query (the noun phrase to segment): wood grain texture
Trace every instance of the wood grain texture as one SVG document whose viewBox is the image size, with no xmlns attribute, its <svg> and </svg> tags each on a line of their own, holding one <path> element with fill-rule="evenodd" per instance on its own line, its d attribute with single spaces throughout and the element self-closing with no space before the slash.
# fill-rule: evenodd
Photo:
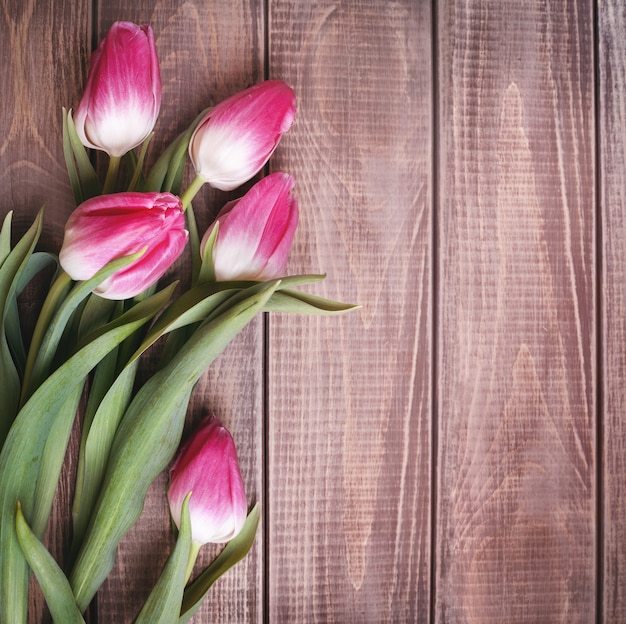
<svg viewBox="0 0 626 624">
<path fill-rule="evenodd" d="M 61 242 L 64 222 L 74 207 L 72 195 L 63 162 L 62 143 L 62 106 L 69 107 L 80 93 L 80 84 L 85 74 L 85 61 L 91 35 L 91 3 L 60 0 L 43 3 L 30 0 L 20 3 L 0 1 L 0 40 L 3 51 L 0 75 L 3 92 L 0 103 L 0 218 L 13 211 L 13 234 L 15 239 L 26 231 L 41 208 L 45 203 L 45 218 L 40 248 L 48 250 L 57 250 Z M 62 562 L 69 538 L 70 524 L 66 509 L 72 495 L 76 454 L 70 450 L 59 485 L 52 515 L 44 541 L 56 558 Z M 49 275 L 27 291 L 21 305 L 25 326 L 32 327 L 46 291 Z M 43 597 L 36 582 L 32 582 L 29 622 L 46 622 L 49 618 Z"/>
<path fill-rule="evenodd" d="M 85 73 L 86 54 L 90 40 L 91 3 L 86 1 L 56 0 L 46 3 L 27 0 L 19 3 L 3 0 L 0 4 L 0 40 L 5 51 L 0 72 L 3 96 L 0 100 L 0 118 L 3 124 L 0 139 L 0 216 L 14 209 L 15 233 L 24 233 L 42 206 L 47 206 L 42 242 L 46 249 L 59 249 L 65 220 L 73 208 L 73 200 L 64 164 L 62 148 L 62 106 L 70 107 L 78 96 Z"/>
<path fill-rule="evenodd" d="M 234 2 L 197 0 L 128 3 L 120 0 L 101 3 L 98 15 L 99 37 L 103 36 L 114 21 L 124 19 L 153 26 L 160 61 L 163 87 L 162 106 L 151 157 L 191 123 L 201 110 L 258 81 L 263 79 L 263 14 L 261 2 L 249 1 Z M 263 395 L 263 319 L 259 319 L 238 336 L 197 385 L 188 416 L 188 430 L 210 411 L 230 429 L 237 447 L 249 504 L 262 501 Z M 172 534 L 165 495 L 167 480 L 164 473 L 150 490 L 142 517 L 120 545 L 116 567 L 99 594 L 97 608 L 99 622 L 130 622 L 138 611 L 153 585 L 172 546 Z M 260 528 L 254 548 L 245 560 L 217 583 L 193 622 L 260 622 L 262 617 L 263 528 Z M 226 195 L 205 188 L 193 203 L 199 227 L 202 233 L 227 199 Z M 196 570 L 209 564 L 221 548 L 207 546 L 201 551 Z M 186 281 L 190 267 L 190 258 L 186 257 L 171 274 Z"/>
<path fill-rule="evenodd" d="M 268 76 L 289 81 L 298 93 L 297 119 L 270 164 L 296 176 L 301 220 L 289 266 L 290 273 L 326 271 L 329 278 L 311 291 L 363 305 L 359 311 L 338 319 L 277 315 L 257 320 L 235 340 L 198 384 L 185 431 L 211 410 L 233 431 L 250 503 L 261 501 L 266 514 L 251 556 L 218 582 L 194 622 L 371 622 L 496 623 L 626 621 L 626 389 L 626 11 L 621 0 L 598 0 L 595 34 L 593 0 L 440 0 L 318 0 L 135 0 L 52 0 L 48 2 L 0 0 L 0 82 L 0 217 L 14 209 L 15 234 L 23 234 L 44 202 L 47 212 L 40 248 L 59 251 L 65 221 L 74 206 L 61 151 L 61 108 L 78 104 L 93 43 L 118 19 L 153 25 L 163 75 L 163 106 L 148 161 L 206 106 Z M 142 518 L 120 546 L 116 567 L 99 594 L 90 622 L 130 622 L 149 593 L 173 544 L 163 474 L 151 488 Z M 45 542 L 60 561 L 68 542 L 77 435 L 75 431 Z M 230 195 L 204 189 L 193 205 L 203 231 Z M 23 322 L 33 323 L 46 285 L 39 284 L 22 297 Z M 42 595 L 33 581 L 29 623 L 49 622 Z M 187 255 L 168 276 L 187 278 L 190 260 Z M 206 565 L 221 548 L 205 547 L 199 565 Z M 154 356 L 146 358 L 143 379 L 155 368 Z"/>
<path fill-rule="evenodd" d="M 624 418 L 626 403 L 626 111 L 626 39 L 626 10 L 622 1 L 606 0 L 599 3 L 598 22 L 598 88 L 599 132 L 600 202 L 602 218 L 602 285 L 600 307 L 602 311 L 602 481 L 602 600 L 604 621 L 608 624 L 626 621 L 626 588 L 622 580 L 626 575 L 626 427 Z"/>
<path fill-rule="evenodd" d="M 432 255 L 431 202 L 431 19 L 429 2 L 388 2 L 383 10 L 369 2 L 299 2 L 272 0 L 269 7 L 270 75 L 293 84 L 300 102 L 295 126 L 284 139 L 274 166 L 295 174 L 301 217 L 289 272 L 327 271 L 329 279 L 315 292 L 364 305 L 360 311 L 339 319 L 274 316 L 270 319 L 268 413 L 268 543 L 269 622 L 425 622 L 429 613 L 430 533 L 430 459 Z"/>
<path fill-rule="evenodd" d="M 457 2 L 450 0 L 439 5 L 439 192 L 438 411 L 438 442 L 436 619 L 441 622 L 589 622 L 595 619 L 596 394 L 595 333 L 594 172 L 592 2 Z"/>
</svg>

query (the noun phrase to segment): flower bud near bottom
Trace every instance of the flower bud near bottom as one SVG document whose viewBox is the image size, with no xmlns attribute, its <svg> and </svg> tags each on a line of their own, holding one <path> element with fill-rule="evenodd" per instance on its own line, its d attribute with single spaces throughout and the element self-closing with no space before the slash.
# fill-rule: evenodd
<svg viewBox="0 0 626 624">
<path fill-rule="evenodd" d="M 168 492 L 168 499 L 171 515 L 177 527 L 180 527 L 182 505 L 186 496 L 190 491 L 189 510 L 191 523 L 192 541 L 200 545 L 208 543 L 221 543 L 229 541 L 241 531 L 247 515 L 247 504 L 233 439 L 227 429 L 211 415 L 203 420 L 187 442 L 181 448 L 169 471 L 170 481 Z"/>
</svg>

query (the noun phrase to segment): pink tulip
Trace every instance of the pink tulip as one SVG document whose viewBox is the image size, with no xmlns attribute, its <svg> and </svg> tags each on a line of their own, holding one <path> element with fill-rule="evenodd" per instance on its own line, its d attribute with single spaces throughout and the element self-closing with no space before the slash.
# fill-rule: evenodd
<svg viewBox="0 0 626 624">
<path fill-rule="evenodd" d="M 115 22 L 93 53 L 87 83 L 81 100 L 74 117 L 77 132 L 83 144 L 88 147 L 105 151 L 111 156 L 120 157 L 143 142 L 152 131 L 159 112 L 161 100 L 161 80 L 153 33 L 149 25 L 138 26 L 129 22 Z"/>
<path fill-rule="evenodd" d="M 242 198 L 228 203 L 218 215 L 219 228 L 213 251 L 213 261 L 217 281 L 240 280 L 267 280 L 282 276 L 286 268 L 288 257 L 298 221 L 298 212 L 297 201 L 291 194 L 294 184 L 294 178 L 282 172 L 276 172 L 262 179 L 249 190 Z M 214 225 L 204 235 L 201 245 L 201 250 L 204 256 L 207 241 Z"/>
<path fill-rule="evenodd" d="M 125 299 L 137 295 L 156 282 L 182 253 L 188 238 L 180 199 L 169 193 L 147 193 L 127 192 L 94 197 L 84 202 L 72 213 L 66 225 L 63 244 L 59 256 L 60 263 L 65 272 L 74 280 L 86 280 L 91 278 L 110 261 L 145 250 L 142 256 L 132 264 L 120 270 L 104 281 L 94 292 L 102 297 L 110 299 Z"/>
<path fill-rule="evenodd" d="M 265 164 L 275 149 L 282 134 L 291 127 L 295 114 L 295 93 L 284 81 L 272 80 L 257 84 L 227 99 L 211 109 L 199 124 L 191 138 L 189 153 L 197 175 L 212 186 L 222 190 L 232 190 L 253 177 Z"/>
<path fill-rule="evenodd" d="M 211 415 L 204 419 L 188 441 L 183 445 L 169 471 L 170 481 L 168 496 L 171 515 L 176 525 L 180 527 L 181 512 L 183 501 L 190 491 L 189 510 L 191 523 L 192 539 L 196 544 L 221 543 L 231 540 L 240 532 L 246 518 L 247 504 L 233 439 L 227 429 Z"/>
</svg>

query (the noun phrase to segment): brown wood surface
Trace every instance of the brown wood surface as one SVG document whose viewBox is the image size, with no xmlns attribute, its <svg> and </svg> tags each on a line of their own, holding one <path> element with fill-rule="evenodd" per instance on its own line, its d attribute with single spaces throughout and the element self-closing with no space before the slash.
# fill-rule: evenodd
<svg viewBox="0 0 626 624">
<path fill-rule="evenodd" d="M 438 449 L 436 542 L 436 618 L 443 622 L 593 622 L 596 606 L 596 370 L 594 134 L 593 6 L 591 2 L 448 2 L 438 3 L 439 162 L 438 341 Z"/>
<path fill-rule="evenodd" d="M 16 234 L 23 233 L 42 204 L 47 204 L 42 248 L 58 251 L 65 221 L 73 207 L 61 152 L 61 108 L 78 104 L 92 47 L 116 19 L 150 23 L 155 31 L 163 78 L 163 105 L 150 158 L 203 108 L 265 77 L 287 79 L 298 95 L 298 118 L 270 164 L 296 176 L 301 219 L 289 266 L 290 272 L 327 272 L 329 277 L 312 292 L 362 304 L 362 309 L 340 318 L 275 315 L 256 321 L 234 341 L 199 384 L 188 419 L 188 428 L 211 410 L 233 431 L 250 502 L 262 502 L 264 519 L 251 555 L 216 584 L 194 622 L 473 622 L 626 622 L 626 525 L 625 326 L 626 201 L 626 11 L 621 0 L 440 0 L 319 0 L 135 0 L 1 1 L 0 216 L 14 209 Z M 130 622 L 140 608 L 172 546 L 163 475 L 151 489 L 143 517 L 120 546 L 117 563 L 90 612 L 90 622 Z M 46 541 L 59 561 L 67 544 L 75 449 L 73 442 Z M 202 231 L 230 195 L 205 190 L 193 204 Z M 29 622 L 49 621 L 35 582 Z M 42 296 L 35 288 L 23 301 L 24 323 L 31 322 Z M 206 565 L 220 548 L 206 548 L 201 559 Z M 183 276 L 190 266 L 187 256 L 176 271 Z"/>
<path fill-rule="evenodd" d="M 270 73 L 293 84 L 300 98 L 299 119 L 273 166 L 295 172 L 302 209 L 291 269 L 297 273 L 313 269 L 329 273 L 328 281 L 315 292 L 362 303 L 361 311 L 339 319 L 271 316 L 269 350 L 268 469 L 268 618 L 276 622 L 425 621 L 429 611 L 430 543 L 430 448 L 432 297 L 431 24 L 429 3 L 392 2 L 383 15 L 373 3 L 329 2 L 305 3 L 273 0 L 270 5 Z"/>
<path fill-rule="evenodd" d="M 603 459 L 601 478 L 601 535 L 602 613 L 605 622 L 617 623 L 626 621 L 626 586 L 623 581 L 626 574 L 626 424 L 624 416 L 626 405 L 626 156 L 626 35 L 626 10 L 623 2 L 616 0 L 605 0 L 599 3 L 598 22 L 599 26 L 598 41 L 598 122 L 599 140 L 600 200 L 602 220 L 602 285 L 600 305 L 602 313 L 601 363 L 602 369 L 602 386 L 601 452 Z"/>
</svg>

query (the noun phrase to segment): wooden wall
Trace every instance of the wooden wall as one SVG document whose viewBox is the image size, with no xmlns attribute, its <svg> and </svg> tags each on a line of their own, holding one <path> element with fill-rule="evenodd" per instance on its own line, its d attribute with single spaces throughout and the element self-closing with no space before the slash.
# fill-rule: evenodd
<svg viewBox="0 0 626 624">
<path fill-rule="evenodd" d="M 257 320 L 235 340 L 198 386 L 188 425 L 213 410 L 234 434 L 250 501 L 259 500 L 265 513 L 257 542 L 248 559 L 219 582 L 194 622 L 626 622 L 626 392 L 626 11 L 621 0 L 344 0 L 307 2 L 291 0 L 50 0 L 0 1 L 0 41 L 5 62 L 0 65 L 0 215 L 14 209 L 17 230 L 23 232 L 43 203 L 47 204 L 43 247 L 58 249 L 72 201 L 61 154 L 61 107 L 77 105 L 93 46 L 116 19 L 153 25 L 163 75 L 163 105 L 154 148 L 160 148 L 205 107 L 263 78 L 284 78 L 298 93 L 298 116 L 270 165 L 296 175 L 301 217 L 289 272 L 328 272 L 318 294 L 363 304 L 360 310 L 337 319 L 275 315 Z M 162 477 L 151 490 L 144 516 L 120 546 L 117 565 L 94 605 L 93 622 L 131 622 L 172 546 Z M 73 451 L 47 538 L 59 558 L 68 532 L 66 503 L 71 494 Z M 203 230 L 229 196 L 206 190 L 193 204 Z M 32 622 L 45 618 L 41 596 L 34 594 Z M 206 548 L 201 561 L 209 562 L 218 549 Z"/>
</svg>

